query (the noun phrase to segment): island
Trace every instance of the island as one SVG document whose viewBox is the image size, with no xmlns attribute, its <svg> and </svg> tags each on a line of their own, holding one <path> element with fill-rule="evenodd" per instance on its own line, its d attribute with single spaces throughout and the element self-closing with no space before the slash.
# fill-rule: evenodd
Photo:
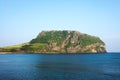
<svg viewBox="0 0 120 80">
<path fill-rule="evenodd" d="M 30 42 L 18 45 L 3 47 L 0 48 L 0 53 L 49 53 L 47 54 L 54 53 L 62 53 L 60 54 L 68 53 L 66 54 L 73 53 L 105 53 L 106 51 L 105 44 L 99 37 L 93 36 L 77 31 L 61 30 L 63 31 L 57 30 L 52 30 L 50 31 L 44 31 L 40 32 L 36 38 L 31 40 Z"/>
</svg>

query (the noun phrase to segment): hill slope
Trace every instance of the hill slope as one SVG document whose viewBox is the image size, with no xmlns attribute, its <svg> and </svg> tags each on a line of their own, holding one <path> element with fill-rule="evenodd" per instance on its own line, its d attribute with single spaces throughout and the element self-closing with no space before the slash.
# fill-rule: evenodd
<svg viewBox="0 0 120 80">
<path fill-rule="evenodd" d="M 81 33 L 77 31 L 69 31 L 65 30 L 67 31 L 63 30 L 65 31 L 42 31 L 36 38 L 31 40 L 29 44 L 22 46 L 21 50 L 25 52 L 36 53 L 91 53 L 106 52 L 105 46 L 104 42 L 97 37 L 86 34 Z"/>
</svg>

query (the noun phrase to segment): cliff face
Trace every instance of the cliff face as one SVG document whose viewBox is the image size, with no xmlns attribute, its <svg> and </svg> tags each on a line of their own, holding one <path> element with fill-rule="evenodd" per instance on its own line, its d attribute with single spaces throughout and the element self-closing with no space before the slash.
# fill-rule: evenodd
<svg viewBox="0 0 120 80">
<path fill-rule="evenodd" d="M 35 39 L 31 40 L 29 44 L 28 45 L 24 45 L 22 48 L 22 50 L 26 52 L 37 53 L 97 53 L 106 52 L 105 46 L 104 42 L 97 37 L 88 35 L 89 34 L 84 34 L 77 31 L 42 31 Z"/>
</svg>

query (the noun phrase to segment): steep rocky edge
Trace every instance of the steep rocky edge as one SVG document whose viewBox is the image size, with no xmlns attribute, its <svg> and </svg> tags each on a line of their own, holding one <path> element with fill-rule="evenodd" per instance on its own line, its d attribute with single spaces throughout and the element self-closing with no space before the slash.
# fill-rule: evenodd
<svg viewBox="0 0 120 80">
<path fill-rule="evenodd" d="M 31 40 L 29 43 L 29 44 L 24 45 L 21 47 L 21 51 L 23 51 L 29 53 L 102 53 L 106 52 L 105 45 L 105 43 L 98 37 L 93 36 L 86 34 L 81 33 L 77 31 L 69 31 L 65 30 L 63 31 L 43 31 L 40 33 L 39 34 L 36 38 Z"/>
</svg>

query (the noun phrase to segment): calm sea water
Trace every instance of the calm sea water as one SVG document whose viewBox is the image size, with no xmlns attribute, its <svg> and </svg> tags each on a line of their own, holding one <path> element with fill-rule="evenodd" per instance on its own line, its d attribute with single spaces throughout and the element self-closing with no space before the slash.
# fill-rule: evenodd
<svg viewBox="0 0 120 80">
<path fill-rule="evenodd" d="M 0 80 L 120 80 L 120 53 L 108 53 L 106 54 L 69 54 L 71 55 L 65 54 L 60 54 L 52 55 L 46 54 L 0 54 Z"/>
</svg>

